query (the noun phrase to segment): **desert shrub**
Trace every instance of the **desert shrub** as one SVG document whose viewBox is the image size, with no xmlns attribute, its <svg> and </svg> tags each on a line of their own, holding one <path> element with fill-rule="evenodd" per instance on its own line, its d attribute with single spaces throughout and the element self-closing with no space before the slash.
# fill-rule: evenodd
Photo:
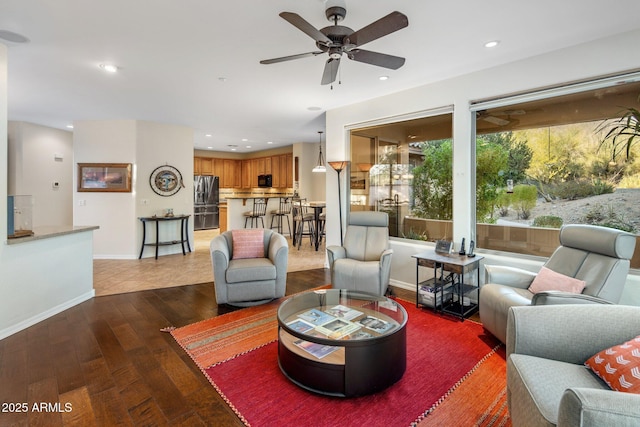
<svg viewBox="0 0 640 427">
<path fill-rule="evenodd" d="M 640 172 L 639 174 L 631 175 L 625 175 L 622 179 L 618 184 L 618 188 L 623 188 L 636 189 L 640 188 Z"/>
<path fill-rule="evenodd" d="M 563 224 L 562 218 L 555 216 L 548 215 L 544 216 L 539 216 L 534 219 L 533 224 L 534 227 L 555 228 L 560 228 Z"/>
<path fill-rule="evenodd" d="M 613 185 L 606 181 L 599 179 L 595 179 L 592 184 L 593 190 L 593 195 L 596 195 L 609 194 L 614 192 L 614 188 Z"/>
<path fill-rule="evenodd" d="M 506 191 L 502 190 L 498 195 L 495 202 L 495 205 L 498 211 L 499 216 L 503 217 L 508 216 L 509 210 L 511 203 L 511 194 L 507 193 Z"/>
<path fill-rule="evenodd" d="M 623 215 L 619 214 L 615 209 L 612 204 L 605 206 L 601 204 L 595 204 L 582 218 L 582 222 L 587 224 L 603 226 L 629 232 L 634 233 L 636 232 L 635 227 L 626 221 Z"/>
<path fill-rule="evenodd" d="M 411 239 L 415 240 L 428 241 L 429 238 L 427 230 L 424 230 L 420 232 L 416 231 L 412 228 L 411 228 L 405 233 L 403 233 L 403 238 Z"/>
<path fill-rule="evenodd" d="M 512 205 L 516 210 L 520 219 L 527 219 L 530 217 L 531 211 L 535 206 L 537 201 L 537 187 L 533 185 L 525 185 L 521 184 L 515 186 L 512 195 Z"/>
</svg>

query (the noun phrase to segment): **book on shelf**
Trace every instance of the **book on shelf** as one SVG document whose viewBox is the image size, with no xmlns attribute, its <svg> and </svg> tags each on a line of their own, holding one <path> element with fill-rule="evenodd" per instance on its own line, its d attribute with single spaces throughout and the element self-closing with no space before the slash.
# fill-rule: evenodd
<svg viewBox="0 0 640 427">
<path fill-rule="evenodd" d="M 378 318 L 373 316 L 367 316 L 357 321 L 359 323 L 366 328 L 374 331 L 379 333 L 383 333 L 387 331 L 392 329 L 395 325 L 391 323 Z"/>
<path fill-rule="evenodd" d="M 320 326 L 330 321 L 335 319 L 335 317 L 331 315 L 317 309 L 311 309 L 299 315 L 299 317 L 315 326 Z"/>
<path fill-rule="evenodd" d="M 333 307 L 326 310 L 326 314 L 327 313 L 337 318 L 341 318 L 347 320 L 352 320 L 364 314 L 363 312 L 354 309 L 343 305 L 337 305 Z"/>
<path fill-rule="evenodd" d="M 321 333 L 327 335 L 328 338 L 335 339 L 339 339 L 351 333 L 356 331 L 361 328 L 361 325 L 341 319 L 336 319 L 321 326 L 316 327 L 316 331 Z"/>
<path fill-rule="evenodd" d="M 294 344 L 315 357 L 321 359 L 330 354 L 338 350 L 341 347 L 320 344 L 314 343 L 308 341 L 302 340 L 296 340 Z"/>
</svg>

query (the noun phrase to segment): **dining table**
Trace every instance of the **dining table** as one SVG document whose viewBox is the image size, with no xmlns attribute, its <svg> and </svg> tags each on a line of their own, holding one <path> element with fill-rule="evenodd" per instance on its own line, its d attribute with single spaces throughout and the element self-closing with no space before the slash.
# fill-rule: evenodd
<svg viewBox="0 0 640 427">
<path fill-rule="evenodd" d="M 313 243 L 316 251 L 320 250 L 319 249 L 321 239 L 320 226 L 321 221 L 320 216 L 326 205 L 326 201 L 308 201 L 302 203 L 302 206 L 313 210 L 314 214 L 314 222 L 315 232 L 313 238 Z M 294 230 L 298 229 L 294 218 Z M 295 236 L 295 232 L 293 244 L 296 245 Z"/>
</svg>

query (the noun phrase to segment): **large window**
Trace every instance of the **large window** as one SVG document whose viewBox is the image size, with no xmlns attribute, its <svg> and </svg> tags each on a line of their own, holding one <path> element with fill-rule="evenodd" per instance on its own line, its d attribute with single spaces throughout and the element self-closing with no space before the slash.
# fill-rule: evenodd
<svg viewBox="0 0 640 427">
<path fill-rule="evenodd" d="M 360 128 L 351 131 L 350 206 L 351 211 L 371 210 L 387 212 L 389 216 L 389 236 L 432 241 L 443 238 L 451 238 L 452 200 L 452 114 L 448 112 L 417 119 Z"/>
<path fill-rule="evenodd" d="M 476 106 L 476 193 L 477 245 L 481 248 L 544 256 L 549 256 L 558 244 L 558 230 L 563 224 L 574 223 L 596 224 L 625 230 L 637 234 L 640 230 L 640 131 L 637 112 L 640 108 L 640 82 L 615 84 L 526 101 L 513 102 L 487 108 Z M 640 255 L 637 250 L 631 267 L 640 268 Z"/>
</svg>

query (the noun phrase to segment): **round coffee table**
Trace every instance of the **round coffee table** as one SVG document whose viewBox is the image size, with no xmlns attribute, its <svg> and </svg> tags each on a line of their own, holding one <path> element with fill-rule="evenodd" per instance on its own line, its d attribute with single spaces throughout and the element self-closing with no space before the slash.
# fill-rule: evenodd
<svg viewBox="0 0 640 427">
<path fill-rule="evenodd" d="M 407 313 L 401 305 L 391 299 L 364 292 L 340 289 L 328 289 L 311 291 L 292 296 L 281 304 L 278 310 L 278 362 L 281 370 L 287 378 L 299 386 L 310 391 L 326 395 L 346 397 L 366 395 L 385 389 L 402 378 L 406 368 L 406 331 Z"/>
</svg>

